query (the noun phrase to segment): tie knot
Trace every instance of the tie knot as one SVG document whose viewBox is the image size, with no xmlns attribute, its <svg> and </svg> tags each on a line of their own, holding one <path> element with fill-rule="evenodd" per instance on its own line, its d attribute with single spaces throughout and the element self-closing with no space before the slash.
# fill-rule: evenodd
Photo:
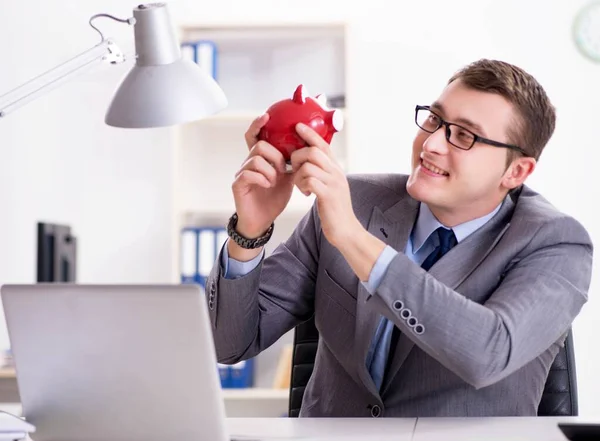
<svg viewBox="0 0 600 441">
<path fill-rule="evenodd" d="M 442 227 L 438 227 L 437 232 L 440 243 L 440 247 L 442 251 L 442 254 L 448 251 L 455 246 L 457 242 L 456 237 L 452 229 L 447 229 Z"/>
</svg>

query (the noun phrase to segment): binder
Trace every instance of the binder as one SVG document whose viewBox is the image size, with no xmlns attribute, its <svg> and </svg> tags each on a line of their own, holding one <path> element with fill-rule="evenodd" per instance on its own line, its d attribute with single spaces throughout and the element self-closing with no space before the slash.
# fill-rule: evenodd
<svg viewBox="0 0 600 441">
<path fill-rule="evenodd" d="M 196 280 L 197 256 L 198 231 L 194 228 L 184 228 L 181 233 L 180 240 L 180 249 L 181 253 L 180 258 L 180 265 L 181 283 L 194 283 Z"/>
<path fill-rule="evenodd" d="M 181 44 L 181 50 L 182 58 L 189 60 L 195 63 L 196 63 L 196 49 L 194 44 L 186 42 L 185 42 Z"/>
<path fill-rule="evenodd" d="M 215 43 L 209 40 L 199 40 L 197 41 L 191 41 L 183 42 L 181 45 L 182 56 L 193 61 L 203 69 L 208 74 L 214 79 L 217 80 L 217 48 Z"/>
<path fill-rule="evenodd" d="M 198 229 L 198 253 L 197 272 L 203 280 L 209 275 L 216 257 L 216 232 L 214 229 L 204 228 Z"/>
<path fill-rule="evenodd" d="M 206 280 L 227 238 L 226 229 L 222 227 L 206 226 L 201 227 L 193 226 L 182 228 L 180 235 L 181 249 L 180 272 L 180 277 L 181 283 L 195 283 L 205 287 Z"/>
<path fill-rule="evenodd" d="M 242 361 L 230 366 L 229 381 L 229 388 L 246 388 L 253 387 L 254 381 L 254 359 L 250 359 Z"/>
<path fill-rule="evenodd" d="M 219 363 L 217 363 L 218 370 L 221 384 L 222 389 L 223 388 L 229 388 L 230 386 L 231 379 L 230 378 L 230 367 L 227 365 Z"/>
</svg>

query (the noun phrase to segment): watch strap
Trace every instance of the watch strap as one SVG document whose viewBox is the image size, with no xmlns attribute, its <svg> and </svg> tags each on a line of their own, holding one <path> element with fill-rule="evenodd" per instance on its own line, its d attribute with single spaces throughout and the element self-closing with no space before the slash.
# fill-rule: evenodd
<svg viewBox="0 0 600 441">
<path fill-rule="evenodd" d="M 243 248 L 248 249 L 254 249 L 265 245 L 270 239 L 272 235 L 274 228 L 274 222 L 271 225 L 263 235 L 259 237 L 250 239 L 243 236 L 236 231 L 236 227 L 238 220 L 238 216 L 235 212 L 230 218 L 227 227 L 227 233 L 230 238 L 238 245 Z"/>
</svg>

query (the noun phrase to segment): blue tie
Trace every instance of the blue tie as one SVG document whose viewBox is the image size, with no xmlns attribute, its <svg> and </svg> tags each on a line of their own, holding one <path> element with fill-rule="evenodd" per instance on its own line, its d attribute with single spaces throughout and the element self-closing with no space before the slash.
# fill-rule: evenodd
<svg viewBox="0 0 600 441">
<path fill-rule="evenodd" d="M 378 390 L 379 390 L 383 381 L 384 374 L 393 358 L 394 352 L 400 332 L 399 328 L 395 327 L 393 323 L 386 318 L 382 317 L 376 331 L 374 339 L 375 345 L 369 353 L 367 359 L 367 366 Z M 450 229 L 440 227 L 433 233 L 437 233 L 439 240 L 439 244 L 427 257 L 422 264 L 421 267 L 427 271 L 445 254 L 456 245 L 457 241 L 454 232 Z M 390 334 L 390 328 L 394 328 L 391 334 L 391 338 L 384 338 Z"/>
<path fill-rule="evenodd" d="M 422 264 L 421 267 L 427 271 L 445 254 L 453 247 L 456 245 L 457 241 L 454 233 L 451 229 L 447 229 L 443 227 L 439 227 L 435 232 L 437 233 L 439 240 L 439 244 L 429 256 L 425 260 Z"/>
</svg>

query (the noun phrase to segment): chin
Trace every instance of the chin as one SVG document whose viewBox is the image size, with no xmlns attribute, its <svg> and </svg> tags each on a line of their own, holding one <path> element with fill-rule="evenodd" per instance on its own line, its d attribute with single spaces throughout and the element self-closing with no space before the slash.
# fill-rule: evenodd
<svg viewBox="0 0 600 441">
<path fill-rule="evenodd" d="M 408 194 L 415 200 L 431 205 L 437 205 L 445 199 L 442 189 L 438 188 L 434 185 L 427 185 L 431 184 L 425 180 L 411 176 L 408 181 L 406 187 Z"/>
<path fill-rule="evenodd" d="M 419 179 L 414 177 L 414 175 L 411 175 L 407 182 L 406 189 L 409 195 L 414 199 L 421 202 L 427 202 L 424 200 L 428 197 L 426 195 L 429 193 L 423 184 Z"/>
</svg>

